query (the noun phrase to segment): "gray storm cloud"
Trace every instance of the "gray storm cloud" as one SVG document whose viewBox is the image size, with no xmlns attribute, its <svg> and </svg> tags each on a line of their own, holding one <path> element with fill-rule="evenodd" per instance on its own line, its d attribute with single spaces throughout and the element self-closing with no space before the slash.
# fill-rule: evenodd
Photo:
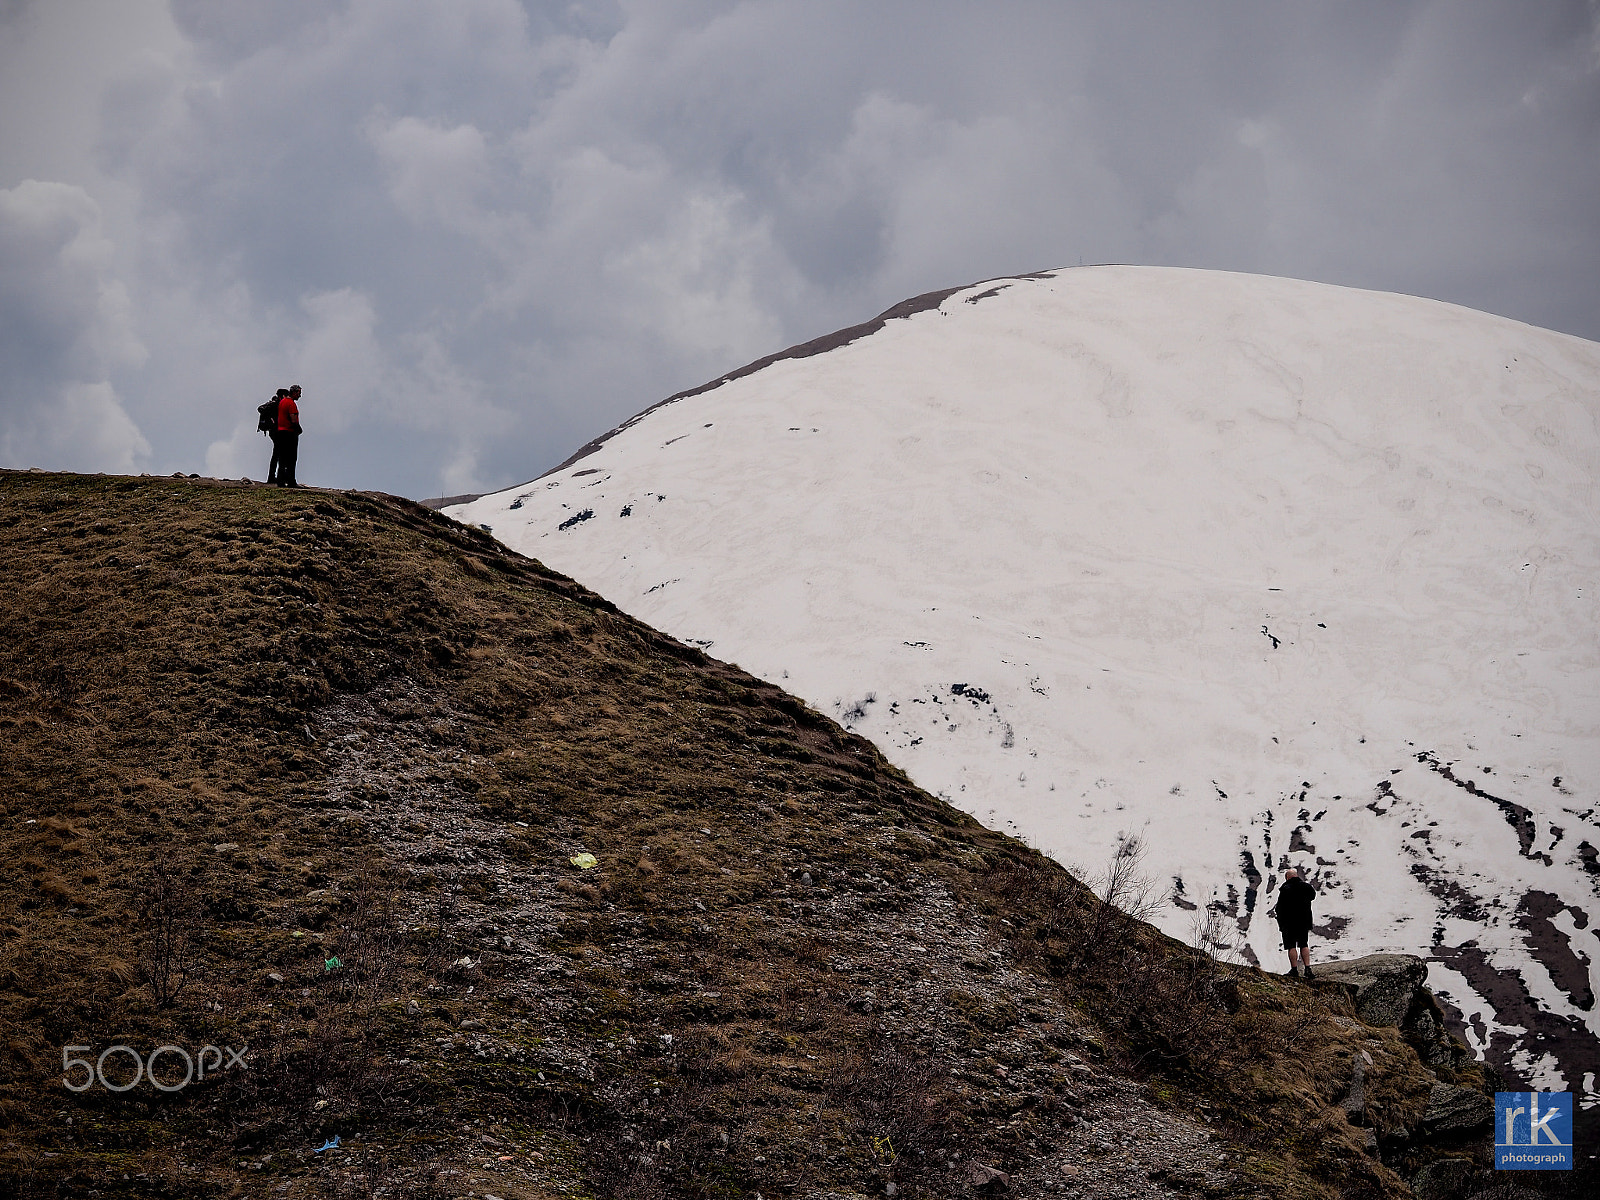
<svg viewBox="0 0 1600 1200">
<path fill-rule="evenodd" d="M 100 208 L 81 187 L 30 180 L 0 192 L 0 397 L 4 398 L 5 421 L 0 433 L 0 457 L 8 465 L 51 464 L 68 459 L 88 470 L 128 471 L 150 452 L 150 445 L 123 408 L 109 377 L 117 367 L 135 368 L 145 360 L 145 350 L 134 335 L 128 293 L 112 273 L 115 252 L 102 230 Z"/>
<path fill-rule="evenodd" d="M 509 0 L 253 4 L 240 0 L 55 0 L 0 6 L 0 187 L 7 189 L 6 244 L 3 465 L 262 473 L 266 444 L 250 433 L 255 403 L 293 380 L 307 389 L 303 478 L 425 496 L 526 479 L 655 399 L 934 287 L 1083 260 L 1169 263 L 1271 273 L 1434 296 L 1595 338 L 1600 330 L 1600 11 L 1593 3 L 1193 4 L 719 3 L 519 3 Z"/>
</svg>

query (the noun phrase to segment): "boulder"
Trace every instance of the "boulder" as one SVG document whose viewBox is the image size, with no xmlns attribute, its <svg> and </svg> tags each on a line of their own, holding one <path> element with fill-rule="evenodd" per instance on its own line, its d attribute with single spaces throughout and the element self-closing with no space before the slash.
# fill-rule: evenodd
<svg viewBox="0 0 1600 1200">
<path fill-rule="evenodd" d="M 1426 962 L 1414 956 L 1399 954 L 1374 954 L 1351 960 L 1322 963 L 1314 965 L 1315 979 L 1319 982 L 1338 984 L 1351 992 L 1357 1013 L 1368 1024 L 1400 1027 L 1410 1012 L 1427 976 Z"/>
<path fill-rule="evenodd" d="M 1428 1106 L 1419 1126 L 1427 1134 L 1468 1134 L 1489 1128 L 1493 1118 L 1493 1103 L 1491 1098 L 1478 1091 L 1438 1082 L 1432 1089 Z"/>
</svg>

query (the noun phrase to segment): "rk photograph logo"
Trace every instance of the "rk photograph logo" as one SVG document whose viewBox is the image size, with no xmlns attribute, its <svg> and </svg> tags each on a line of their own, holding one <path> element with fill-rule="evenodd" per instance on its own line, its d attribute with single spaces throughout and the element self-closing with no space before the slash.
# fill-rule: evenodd
<svg viewBox="0 0 1600 1200">
<path fill-rule="evenodd" d="M 1496 1131 L 1495 1164 L 1498 1170 L 1573 1170 L 1573 1097 L 1571 1093 L 1519 1092 L 1496 1092 Z"/>
</svg>

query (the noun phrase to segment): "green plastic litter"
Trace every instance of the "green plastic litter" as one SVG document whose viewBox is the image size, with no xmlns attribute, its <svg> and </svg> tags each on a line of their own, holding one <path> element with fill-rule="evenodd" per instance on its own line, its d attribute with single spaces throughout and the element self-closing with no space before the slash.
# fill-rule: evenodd
<svg viewBox="0 0 1600 1200">
<path fill-rule="evenodd" d="M 336 956 L 325 960 L 325 973 L 330 972 L 335 969 L 343 966 L 341 960 Z"/>
<path fill-rule="evenodd" d="M 599 865 L 596 857 L 591 853 L 585 852 L 578 855 L 571 857 L 569 861 L 575 866 L 583 870 L 591 869 Z"/>
</svg>

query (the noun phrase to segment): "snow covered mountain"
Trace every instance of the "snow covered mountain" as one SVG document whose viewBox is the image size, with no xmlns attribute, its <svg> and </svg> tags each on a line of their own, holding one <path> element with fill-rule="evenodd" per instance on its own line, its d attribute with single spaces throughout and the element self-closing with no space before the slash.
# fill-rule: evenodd
<svg viewBox="0 0 1600 1200">
<path fill-rule="evenodd" d="M 1158 923 L 1183 937 L 1199 906 L 1218 905 L 1237 928 L 1240 952 L 1282 970 L 1270 909 L 1285 863 L 1310 865 L 1321 892 L 1313 954 L 1403 950 L 1432 958 L 1431 981 L 1460 1012 L 1477 1047 L 1537 1086 L 1599 1097 L 1600 881 L 1600 345 L 1438 302 L 1287 280 L 1188 270 L 1096 266 L 1000 280 L 911 300 L 872 322 L 775 356 L 649 409 L 540 480 L 446 510 L 593 588 L 633 615 L 783 686 L 873 740 L 921 786 L 1073 864 L 1103 863 L 1121 833 L 1138 833 L 1173 902 Z"/>
</svg>

